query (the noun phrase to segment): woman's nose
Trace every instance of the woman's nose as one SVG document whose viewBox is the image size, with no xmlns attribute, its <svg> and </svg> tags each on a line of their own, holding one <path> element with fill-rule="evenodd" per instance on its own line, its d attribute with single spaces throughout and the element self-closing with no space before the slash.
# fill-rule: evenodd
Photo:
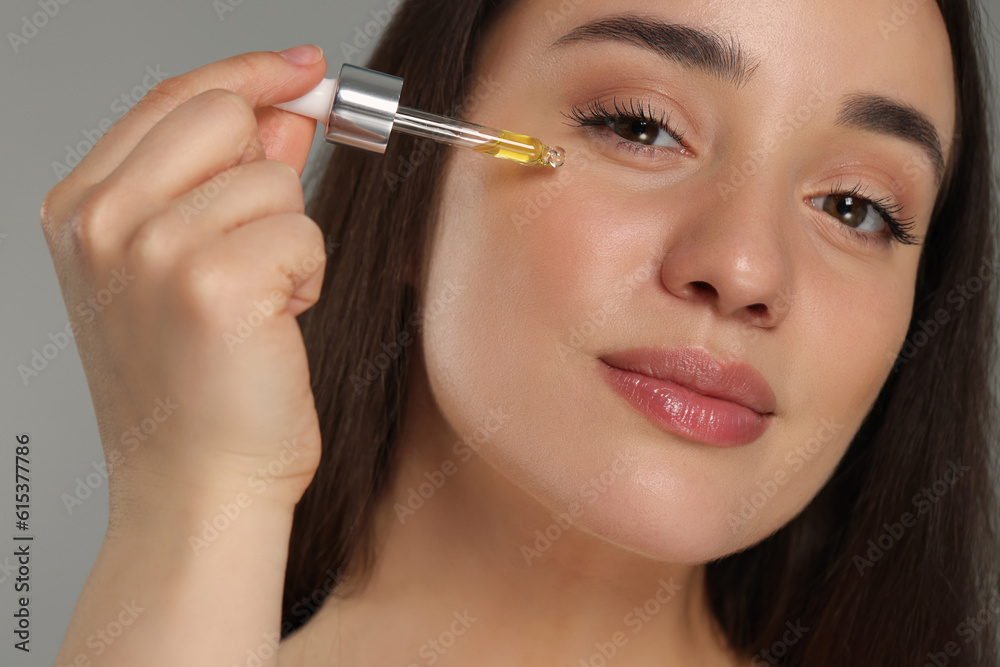
<svg viewBox="0 0 1000 667">
<path fill-rule="evenodd" d="M 791 300 L 792 274 L 788 221 L 796 214 L 785 189 L 749 179 L 744 185 L 722 198 L 714 188 L 699 193 L 703 201 L 687 209 L 683 217 L 677 220 L 663 252 L 661 279 L 664 286 L 673 295 L 688 302 L 709 307 L 725 318 L 733 318 L 758 327 L 775 327 L 787 314 Z"/>
</svg>

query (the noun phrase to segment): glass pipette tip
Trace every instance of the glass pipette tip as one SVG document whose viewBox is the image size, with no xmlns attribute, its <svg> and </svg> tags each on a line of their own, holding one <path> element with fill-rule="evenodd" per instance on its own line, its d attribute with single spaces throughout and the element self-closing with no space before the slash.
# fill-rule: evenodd
<svg viewBox="0 0 1000 667">
<path fill-rule="evenodd" d="M 399 107 L 395 115 L 393 129 L 405 133 L 438 141 L 453 146 L 470 149 L 482 154 L 511 160 L 522 164 L 558 167 L 565 163 L 565 154 L 562 148 L 547 146 L 535 137 L 490 128 L 406 107 Z"/>
</svg>

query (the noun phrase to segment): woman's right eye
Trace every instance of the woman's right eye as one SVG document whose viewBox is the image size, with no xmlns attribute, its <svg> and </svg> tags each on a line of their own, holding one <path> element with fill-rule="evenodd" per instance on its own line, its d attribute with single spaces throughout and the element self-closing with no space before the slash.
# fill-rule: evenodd
<svg viewBox="0 0 1000 667">
<path fill-rule="evenodd" d="M 603 103 L 594 101 L 585 107 L 573 107 L 570 114 L 563 114 L 573 122 L 567 124 L 579 127 L 607 128 L 625 141 L 619 142 L 619 148 L 633 152 L 656 154 L 665 151 L 689 152 L 682 139 L 683 133 L 675 129 L 669 120 L 669 116 L 653 109 L 650 103 L 643 100 L 631 99 L 624 102 L 614 97 L 612 110 Z"/>
<path fill-rule="evenodd" d="M 671 135 L 668 129 L 662 128 L 656 123 L 646 120 L 631 118 L 615 118 L 608 122 L 608 127 L 618 135 L 627 140 L 649 146 L 661 146 L 665 148 L 682 148 L 680 142 Z"/>
</svg>

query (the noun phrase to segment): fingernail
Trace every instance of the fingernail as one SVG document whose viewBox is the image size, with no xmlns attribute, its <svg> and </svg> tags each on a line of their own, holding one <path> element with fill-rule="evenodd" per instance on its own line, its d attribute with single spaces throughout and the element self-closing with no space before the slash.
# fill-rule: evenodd
<svg viewBox="0 0 1000 667">
<path fill-rule="evenodd" d="M 323 52 L 321 48 L 314 44 L 307 44 L 276 52 L 290 62 L 299 65 L 310 65 L 319 61 L 323 57 Z"/>
</svg>

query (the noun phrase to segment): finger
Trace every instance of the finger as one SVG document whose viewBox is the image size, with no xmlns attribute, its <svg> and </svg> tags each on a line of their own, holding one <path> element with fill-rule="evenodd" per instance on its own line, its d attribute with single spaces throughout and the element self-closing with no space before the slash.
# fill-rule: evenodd
<svg viewBox="0 0 1000 667">
<path fill-rule="evenodd" d="M 305 167 L 317 126 L 317 122 L 313 119 L 284 110 L 271 107 L 255 109 L 260 135 L 263 140 L 267 158 L 281 161 L 293 167 L 301 177 Z"/>
<path fill-rule="evenodd" d="M 186 102 L 169 114 L 145 135 L 133 151 L 90 195 L 106 199 L 100 230 L 93 230 L 101 236 L 105 248 L 116 247 L 163 204 L 197 187 L 216 175 L 263 152 L 259 144 L 255 116 L 246 101 L 237 94 L 220 89 L 212 89 Z"/>
<path fill-rule="evenodd" d="M 297 172 L 284 162 L 273 160 L 260 160 L 236 166 L 215 176 L 196 188 L 169 202 L 139 226 L 125 242 L 121 250 L 129 254 L 134 265 L 152 269 L 157 266 L 167 267 L 178 257 L 212 241 L 212 237 L 225 233 L 254 220 L 284 213 L 304 213 L 304 203 L 301 182 Z"/>
<path fill-rule="evenodd" d="M 169 113 L 186 101 L 208 90 L 219 88 L 231 91 L 245 98 L 253 109 L 295 99 L 307 93 L 319 83 L 326 71 L 326 62 L 321 53 L 318 60 L 308 65 L 297 65 L 271 50 L 241 54 L 203 66 L 184 74 L 161 81 L 103 135 L 66 179 L 74 178 L 81 188 L 89 187 L 107 177 L 125 158 L 154 126 Z M 283 141 L 281 136 L 272 139 Z"/>
<path fill-rule="evenodd" d="M 237 316 L 253 310 L 270 311 L 276 316 L 288 311 L 293 317 L 313 305 L 319 296 L 319 289 L 325 264 L 325 252 L 322 232 L 316 223 L 304 215 L 283 214 L 259 219 L 238 227 L 207 244 L 188 257 L 194 266 L 205 267 L 198 270 L 211 274 L 199 281 L 202 286 L 211 286 L 207 296 L 211 307 L 224 302 L 226 311 Z"/>
</svg>

